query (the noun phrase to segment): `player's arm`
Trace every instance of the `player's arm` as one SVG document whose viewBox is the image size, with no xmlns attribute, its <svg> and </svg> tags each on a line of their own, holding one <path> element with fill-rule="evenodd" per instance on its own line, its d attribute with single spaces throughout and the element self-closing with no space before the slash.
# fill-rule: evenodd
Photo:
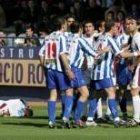
<svg viewBox="0 0 140 140">
<path fill-rule="evenodd" d="M 136 51 L 132 53 L 130 53 L 130 52 L 126 50 L 127 51 L 122 51 L 119 55 L 124 58 L 135 57 L 140 56 L 140 51 L 137 51 L 136 53 Z"/>
<path fill-rule="evenodd" d="M 66 55 L 68 55 L 68 51 L 66 45 L 66 38 L 63 36 L 61 36 L 60 40 L 61 44 L 61 48 L 60 51 L 61 49 L 60 55 L 60 59 L 64 68 L 64 70 L 66 74 L 69 78 L 71 80 L 73 80 L 75 77 L 72 71 L 71 70 L 68 60 L 68 56 Z"/>
<path fill-rule="evenodd" d="M 71 69 L 68 62 L 67 55 L 66 53 L 62 53 L 60 56 L 60 61 L 61 59 L 62 64 L 64 67 L 65 72 L 67 76 L 68 76 L 70 80 L 74 80 L 75 78 L 75 76 L 71 70 Z"/>
<path fill-rule="evenodd" d="M 98 53 L 96 52 L 95 51 L 91 45 L 85 40 L 83 39 L 81 39 L 79 40 L 81 48 L 83 51 L 83 53 L 84 51 L 86 55 L 87 53 L 87 55 L 95 57 L 98 56 Z"/>
<path fill-rule="evenodd" d="M 127 50 L 122 49 L 121 51 L 120 49 L 116 44 L 112 38 L 109 38 L 108 41 L 110 42 L 112 51 L 113 51 L 116 56 L 119 55 L 124 58 L 127 58 L 140 56 L 140 51 L 134 52 L 132 53 Z"/>
<path fill-rule="evenodd" d="M 40 63 L 44 68 L 45 56 L 45 43 L 40 50 L 39 53 L 39 57 Z"/>
<path fill-rule="evenodd" d="M 45 58 L 44 56 L 39 56 L 40 60 L 40 64 L 43 66 L 44 66 Z"/>
</svg>

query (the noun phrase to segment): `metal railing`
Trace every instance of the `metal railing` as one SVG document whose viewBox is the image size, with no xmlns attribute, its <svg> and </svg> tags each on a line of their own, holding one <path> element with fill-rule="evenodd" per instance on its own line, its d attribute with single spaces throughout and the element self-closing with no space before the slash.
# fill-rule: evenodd
<svg viewBox="0 0 140 140">
<path fill-rule="evenodd" d="M 31 41 L 36 40 L 37 42 L 37 39 L 39 43 L 42 44 L 42 43 L 44 39 L 43 37 L 31 37 L 33 38 L 25 37 L 15 37 L 17 36 L 10 37 L 12 36 L 8 37 L 9 36 L 5 37 L 0 37 L 0 47 L 18 47 L 19 45 L 19 47 L 23 46 L 23 47 L 27 46 L 31 46 L 39 47 L 40 45 L 38 46 L 38 44 L 35 44 Z M 32 45 L 27 45 L 30 43 L 29 42 L 34 44 Z"/>
</svg>

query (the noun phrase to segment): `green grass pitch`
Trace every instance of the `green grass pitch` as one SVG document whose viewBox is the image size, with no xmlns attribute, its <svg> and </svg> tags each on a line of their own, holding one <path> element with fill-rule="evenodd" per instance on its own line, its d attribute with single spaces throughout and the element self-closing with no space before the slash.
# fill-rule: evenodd
<svg viewBox="0 0 140 140">
<path fill-rule="evenodd" d="M 102 124 L 102 126 L 99 126 L 95 128 L 83 128 L 85 129 L 74 128 L 69 130 L 65 129 L 49 129 L 47 125 L 47 110 L 45 106 L 33 106 L 34 113 L 34 117 L 32 118 L 6 118 L 0 117 L 0 140 L 139 140 L 140 138 L 140 127 L 132 128 L 116 128 L 111 124 Z M 57 113 L 58 117 L 60 113 Z M 59 125 L 59 123 L 56 124 Z"/>
</svg>

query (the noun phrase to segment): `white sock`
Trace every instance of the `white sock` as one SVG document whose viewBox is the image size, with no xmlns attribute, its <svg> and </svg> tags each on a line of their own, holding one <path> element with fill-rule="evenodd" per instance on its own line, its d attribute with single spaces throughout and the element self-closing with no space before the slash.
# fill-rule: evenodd
<svg viewBox="0 0 140 140">
<path fill-rule="evenodd" d="M 97 118 L 102 118 L 103 117 L 102 106 L 101 97 L 98 101 L 97 108 Z"/>
<path fill-rule="evenodd" d="M 140 96 L 138 95 L 132 97 L 133 107 L 133 116 L 134 120 L 137 120 L 135 121 L 140 122 Z"/>
<path fill-rule="evenodd" d="M 121 120 L 119 119 L 121 118 L 117 117 L 115 119 L 114 117 L 114 122 L 119 121 Z"/>
<path fill-rule="evenodd" d="M 93 121 L 93 117 L 89 117 L 88 116 L 87 121 Z"/>
</svg>

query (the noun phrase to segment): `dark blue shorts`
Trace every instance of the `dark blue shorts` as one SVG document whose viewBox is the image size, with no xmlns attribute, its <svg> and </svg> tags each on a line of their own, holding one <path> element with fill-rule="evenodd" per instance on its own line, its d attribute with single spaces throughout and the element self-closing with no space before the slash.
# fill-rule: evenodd
<svg viewBox="0 0 140 140">
<path fill-rule="evenodd" d="M 130 83 L 133 78 L 133 74 L 130 70 L 129 72 L 128 66 L 124 65 L 119 65 L 119 68 L 117 69 L 119 69 L 117 73 L 117 82 L 119 85 L 126 86 Z"/>
<path fill-rule="evenodd" d="M 71 67 L 72 71 L 75 75 L 75 80 L 73 80 L 73 84 L 72 82 L 73 88 L 77 88 L 87 85 L 85 79 L 83 70 L 78 68 L 72 67 L 72 69 Z"/>
<path fill-rule="evenodd" d="M 97 90 L 101 90 L 107 88 L 114 87 L 114 84 L 112 78 L 105 78 L 107 79 L 99 80 L 92 80 L 90 86 L 91 88 Z"/>
<path fill-rule="evenodd" d="M 49 90 L 51 89 L 64 90 L 68 89 L 72 87 L 71 85 L 72 83 L 70 79 L 62 72 L 61 72 L 54 70 L 48 69 L 46 72 L 46 83 Z"/>
</svg>

